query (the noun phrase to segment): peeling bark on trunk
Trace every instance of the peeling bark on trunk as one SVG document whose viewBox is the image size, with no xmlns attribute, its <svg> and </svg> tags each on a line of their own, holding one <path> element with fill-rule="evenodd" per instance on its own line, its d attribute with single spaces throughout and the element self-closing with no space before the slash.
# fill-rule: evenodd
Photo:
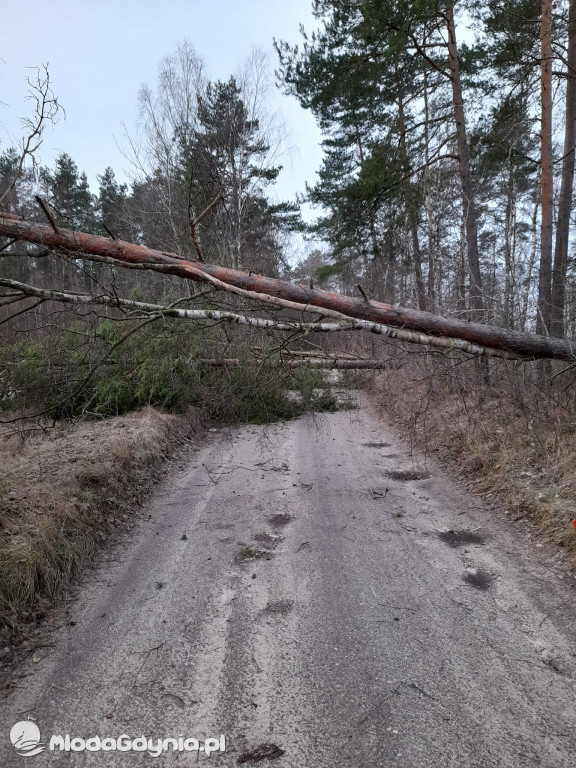
<svg viewBox="0 0 576 768">
<path fill-rule="evenodd" d="M 428 313 L 309 288 L 288 282 L 205 263 L 186 261 L 173 254 L 99 236 L 65 230 L 54 231 L 51 227 L 25 221 L 13 215 L 0 213 L 0 237 L 27 241 L 50 248 L 67 252 L 79 258 L 102 257 L 113 259 L 121 266 L 135 266 L 202 282 L 211 276 L 229 285 L 245 290 L 282 298 L 311 307 L 322 307 L 337 311 L 349 317 L 421 332 L 440 337 L 453 337 L 486 347 L 537 358 L 552 358 L 572 361 L 576 360 L 576 342 L 567 341 L 512 331 L 476 323 L 469 323 Z"/>
<path fill-rule="evenodd" d="M 374 279 L 373 292 L 375 299 L 379 300 L 383 299 L 388 301 L 386 279 L 388 272 L 384 267 L 382 250 L 379 245 L 376 231 L 374 210 L 371 204 L 369 207 L 369 224 L 372 250 Z M 360 164 L 362 167 L 365 159 L 363 145 L 359 128 L 356 124 L 355 129 L 356 139 L 359 155 Z"/>
</svg>

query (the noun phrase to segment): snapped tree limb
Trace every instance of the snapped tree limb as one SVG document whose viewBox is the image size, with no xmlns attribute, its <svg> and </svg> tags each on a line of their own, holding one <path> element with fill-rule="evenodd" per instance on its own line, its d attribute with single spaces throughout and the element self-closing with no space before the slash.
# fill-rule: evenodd
<svg viewBox="0 0 576 768">
<path fill-rule="evenodd" d="M 93 256 L 113 259 L 120 265 L 133 265 L 202 282 L 220 281 L 224 290 L 249 292 L 297 304 L 309 311 L 325 309 L 364 323 L 370 323 L 389 327 L 387 335 L 401 339 L 407 331 L 416 337 L 401 340 L 432 343 L 418 340 L 418 334 L 444 339 L 443 346 L 455 348 L 451 341 L 448 345 L 445 337 L 466 342 L 472 346 L 467 350 L 479 355 L 492 350 L 515 356 L 558 359 L 573 362 L 576 358 L 576 342 L 514 331 L 476 323 L 468 323 L 452 318 L 443 317 L 426 312 L 393 306 L 371 300 L 366 301 L 317 289 L 309 288 L 286 281 L 243 272 L 211 264 L 183 260 L 172 254 L 117 240 L 61 229 L 56 233 L 50 227 L 26 221 L 12 214 L 0 212 L 0 236 L 29 242 L 64 251 L 83 259 Z"/>
</svg>

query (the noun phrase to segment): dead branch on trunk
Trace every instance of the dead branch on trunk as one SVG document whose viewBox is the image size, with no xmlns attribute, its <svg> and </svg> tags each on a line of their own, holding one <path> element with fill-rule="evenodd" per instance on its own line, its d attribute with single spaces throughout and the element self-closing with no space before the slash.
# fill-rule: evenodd
<svg viewBox="0 0 576 768">
<path fill-rule="evenodd" d="M 264 277 L 210 264 L 181 260 L 175 255 L 120 241 L 62 229 L 57 233 L 48 227 L 25 221 L 11 214 L 0 213 L 0 236 L 34 243 L 61 250 L 81 259 L 100 258 L 112 259 L 120 265 L 133 265 L 198 281 L 211 282 L 225 290 L 284 307 L 298 305 L 298 310 L 336 313 L 342 318 L 362 325 L 364 329 L 404 341 L 462 350 L 477 355 L 491 354 L 496 356 L 546 358 L 574 361 L 576 357 L 576 342 L 545 337 L 434 315 L 430 313 L 393 306 L 374 301 L 366 301 L 317 289 L 312 289 L 277 279 Z"/>
</svg>

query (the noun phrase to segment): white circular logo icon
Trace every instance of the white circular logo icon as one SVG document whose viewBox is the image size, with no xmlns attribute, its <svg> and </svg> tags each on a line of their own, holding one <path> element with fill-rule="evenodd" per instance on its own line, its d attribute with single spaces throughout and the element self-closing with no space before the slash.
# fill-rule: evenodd
<svg viewBox="0 0 576 768">
<path fill-rule="evenodd" d="M 38 754 L 44 750 L 45 746 L 40 743 L 41 736 L 40 731 L 35 722 L 30 720 L 19 722 L 13 726 L 10 732 L 10 741 L 17 751 L 22 756 L 30 756 Z"/>
</svg>

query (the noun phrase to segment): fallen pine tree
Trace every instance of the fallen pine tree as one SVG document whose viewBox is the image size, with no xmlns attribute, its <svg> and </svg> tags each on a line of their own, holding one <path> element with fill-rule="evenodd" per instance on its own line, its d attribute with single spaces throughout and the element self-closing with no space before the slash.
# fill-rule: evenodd
<svg viewBox="0 0 576 768">
<path fill-rule="evenodd" d="M 348 324 L 345 328 L 320 328 L 322 324 L 306 323 L 306 332 L 314 330 L 367 330 L 401 340 L 451 349 L 458 349 L 476 355 L 492 355 L 506 357 L 545 358 L 576 361 L 576 342 L 514 331 L 477 323 L 469 323 L 424 312 L 338 294 L 207 263 L 188 261 L 174 254 L 156 250 L 114 239 L 59 228 L 52 221 L 50 226 L 27 221 L 13 214 L 0 211 L 0 237 L 9 238 L 9 244 L 22 240 L 51 250 L 64 252 L 76 258 L 103 261 L 128 268 L 147 269 L 211 284 L 219 289 L 279 307 L 317 313 Z M 20 283 L 18 287 L 4 280 L 0 284 L 12 288 L 23 295 L 35 295 L 45 299 L 89 303 L 90 298 L 96 303 L 107 303 L 96 297 L 70 298 L 76 295 L 46 291 L 43 298 L 40 289 Z M 168 312 L 170 308 L 159 307 L 156 311 Z"/>
</svg>

